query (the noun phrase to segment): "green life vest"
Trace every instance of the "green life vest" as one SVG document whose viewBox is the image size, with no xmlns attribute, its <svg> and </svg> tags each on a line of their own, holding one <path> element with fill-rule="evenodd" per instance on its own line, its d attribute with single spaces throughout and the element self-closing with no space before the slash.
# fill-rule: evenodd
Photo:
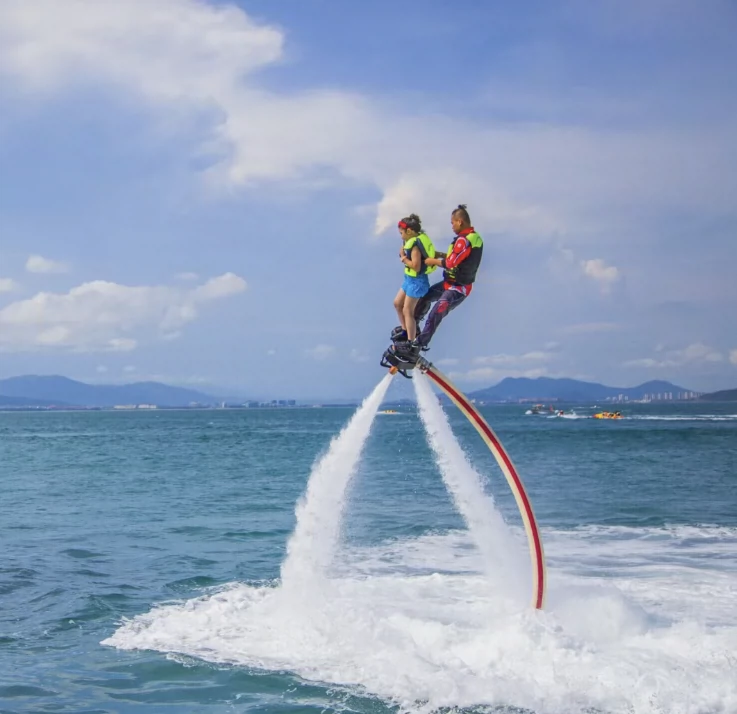
<svg viewBox="0 0 737 714">
<path fill-rule="evenodd" d="M 404 244 L 404 250 L 407 258 L 411 259 L 412 248 L 416 244 L 420 251 L 421 255 L 421 263 L 420 270 L 416 271 L 408 266 L 405 267 L 405 274 L 411 277 L 418 277 L 418 275 L 428 274 L 434 271 L 437 266 L 428 266 L 423 262 L 427 258 L 435 258 L 435 250 L 433 244 L 427 235 L 424 232 L 408 239 Z"/>
</svg>

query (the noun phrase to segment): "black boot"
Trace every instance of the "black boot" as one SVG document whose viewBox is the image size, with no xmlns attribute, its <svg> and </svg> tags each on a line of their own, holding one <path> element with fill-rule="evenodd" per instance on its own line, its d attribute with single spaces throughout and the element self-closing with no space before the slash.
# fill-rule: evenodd
<svg viewBox="0 0 737 714">
<path fill-rule="evenodd" d="M 406 341 L 400 342 L 396 342 L 393 347 L 393 351 L 397 358 L 401 361 L 413 364 L 415 363 L 419 357 L 421 348 L 419 344 L 416 340 L 412 342 Z"/>
</svg>

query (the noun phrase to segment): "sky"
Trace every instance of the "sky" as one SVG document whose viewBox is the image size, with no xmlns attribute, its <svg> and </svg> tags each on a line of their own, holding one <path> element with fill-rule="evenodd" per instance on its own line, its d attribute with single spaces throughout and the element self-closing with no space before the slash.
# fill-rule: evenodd
<svg viewBox="0 0 737 714">
<path fill-rule="evenodd" d="M 60 374 L 91 383 L 120 383 L 153 379 L 213 393 L 258 398 L 361 398 L 384 376 L 378 362 L 397 320 L 392 303 L 403 278 L 396 222 L 414 211 L 440 251 L 451 242 L 450 212 L 464 202 L 486 249 L 473 293 L 436 332 L 428 357 L 467 391 L 492 385 L 509 376 L 573 377 L 623 387 L 663 378 L 689 390 L 706 391 L 737 387 L 737 6 L 729 0 L 578 0 L 507 2 L 288 0 L 0 0 L 0 378 L 24 374 Z"/>
</svg>

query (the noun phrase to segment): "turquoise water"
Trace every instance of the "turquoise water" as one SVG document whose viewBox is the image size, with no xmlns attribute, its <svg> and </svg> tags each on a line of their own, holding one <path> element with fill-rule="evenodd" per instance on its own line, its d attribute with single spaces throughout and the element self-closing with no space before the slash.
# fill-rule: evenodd
<svg viewBox="0 0 737 714">
<path fill-rule="evenodd" d="M 488 710 L 516 712 L 736 712 L 737 703 L 737 406 L 677 404 L 624 406 L 624 421 L 592 421 L 593 407 L 576 408 L 578 419 L 526 415 L 524 406 L 496 406 L 482 409 L 522 475 L 541 527 L 547 555 L 549 585 L 546 611 L 532 613 L 527 591 L 509 590 L 510 580 L 528 578 L 529 562 L 519 514 L 504 478 L 477 435 L 453 407 L 446 408 L 454 433 L 481 478 L 490 517 L 503 516 L 498 565 L 479 553 L 444 484 L 416 411 L 377 416 L 344 501 L 313 513 L 315 527 L 337 527 L 337 549 L 322 578 L 303 571 L 298 587 L 281 587 L 281 570 L 295 523 L 295 509 L 317 461 L 355 412 L 349 409 L 55 413 L 0 413 L 0 712 L 266 712 Z"/>
</svg>

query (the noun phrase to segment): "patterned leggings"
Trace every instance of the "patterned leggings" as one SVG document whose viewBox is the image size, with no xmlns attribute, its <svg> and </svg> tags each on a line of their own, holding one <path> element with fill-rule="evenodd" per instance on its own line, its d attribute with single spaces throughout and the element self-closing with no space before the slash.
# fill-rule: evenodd
<svg viewBox="0 0 737 714">
<path fill-rule="evenodd" d="M 418 325 L 428 312 L 432 303 L 435 303 L 420 334 L 418 334 L 417 340 L 424 347 L 428 346 L 436 330 L 445 316 L 466 299 L 465 295 L 455 290 L 445 290 L 443 282 L 438 282 L 432 286 L 426 295 L 418 301 L 414 315 Z"/>
</svg>

